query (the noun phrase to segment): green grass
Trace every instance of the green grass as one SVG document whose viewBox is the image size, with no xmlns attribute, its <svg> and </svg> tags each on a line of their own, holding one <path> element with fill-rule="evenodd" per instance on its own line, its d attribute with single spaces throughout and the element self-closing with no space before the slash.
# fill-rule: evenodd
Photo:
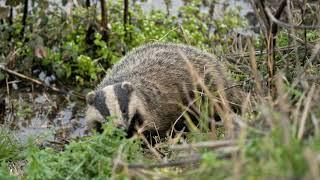
<svg viewBox="0 0 320 180">
<path fill-rule="evenodd" d="M 18 154 L 19 154 L 20 148 L 21 148 L 19 144 L 13 136 L 12 132 L 7 128 L 3 126 L 0 126 L 0 162 L 5 160 L 12 159 L 16 159 Z"/>
</svg>

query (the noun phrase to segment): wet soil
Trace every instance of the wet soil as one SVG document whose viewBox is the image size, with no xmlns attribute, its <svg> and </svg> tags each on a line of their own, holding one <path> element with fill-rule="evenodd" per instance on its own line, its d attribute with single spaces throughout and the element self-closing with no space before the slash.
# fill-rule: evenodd
<svg viewBox="0 0 320 180">
<path fill-rule="evenodd" d="M 78 138 L 84 136 L 85 124 L 84 114 L 85 106 L 85 101 L 75 99 L 71 100 L 68 96 L 47 91 L 42 87 L 36 87 L 32 88 L 32 85 L 17 89 L 13 89 L 13 85 L 8 84 L 8 86 L 0 88 L 0 97 L 2 109 L 3 112 L 1 118 L 0 125 L 8 127 L 14 134 L 17 140 L 22 143 L 26 143 L 30 140 L 38 145 L 49 146 L 53 144 L 64 144 L 72 139 Z"/>
</svg>

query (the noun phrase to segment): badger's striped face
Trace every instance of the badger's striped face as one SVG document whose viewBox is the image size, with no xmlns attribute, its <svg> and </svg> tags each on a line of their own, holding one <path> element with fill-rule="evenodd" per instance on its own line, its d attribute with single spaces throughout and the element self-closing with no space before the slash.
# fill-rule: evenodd
<svg viewBox="0 0 320 180">
<path fill-rule="evenodd" d="M 136 110 L 135 105 L 131 101 L 135 95 L 133 88 L 131 84 L 127 82 L 122 82 L 124 83 L 120 83 L 104 87 L 104 88 L 96 91 L 90 92 L 87 96 L 87 100 L 88 108 L 86 113 L 86 117 L 87 125 L 88 129 L 95 129 L 102 132 L 101 125 L 104 121 L 106 117 L 110 116 L 115 119 L 113 121 L 117 127 L 127 130 L 130 124 L 130 121 L 135 114 Z"/>
</svg>

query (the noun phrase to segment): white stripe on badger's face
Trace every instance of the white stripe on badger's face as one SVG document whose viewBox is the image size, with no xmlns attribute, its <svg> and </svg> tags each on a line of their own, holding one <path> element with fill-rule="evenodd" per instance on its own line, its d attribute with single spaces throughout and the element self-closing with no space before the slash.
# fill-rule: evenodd
<svg viewBox="0 0 320 180">
<path fill-rule="evenodd" d="M 111 118 L 117 118 L 113 120 L 115 121 L 114 122 L 117 127 L 125 127 L 127 128 L 128 126 L 124 120 L 122 118 L 122 113 L 118 102 L 118 98 L 117 98 L 115 93 L 114 90 L 113 86 L 111 85 L 112 86 L 108 86 L 102 89 L 103 90 L 106 97 L 106 102 L 105 102 L 109 110 Z"/>
<path fill-rule="evenodd" d="M 141 104 L 138 100 L 138 98 L 135 93 L 136 92 L 132 92 L 132 93 L 129 100 L 128 109 L 128 114 L 129 120 L 128 124 L 130 125 L 132 122 L 132 120 L 134 116 L 137 112 L 137 110 L 141 105 Z"/>
<path fill-rule="evenodd" d="M 99 123 L 103 123 L 104 118 L 103 117 L 99 111 L 94 107 L 92 106 L 88 106 L 86 113 L 86 117 L 85 117 L 87 124 L 86 123 L 87 129 L 88 130 L 96 129 L 96 124 Z"/>
</svg>

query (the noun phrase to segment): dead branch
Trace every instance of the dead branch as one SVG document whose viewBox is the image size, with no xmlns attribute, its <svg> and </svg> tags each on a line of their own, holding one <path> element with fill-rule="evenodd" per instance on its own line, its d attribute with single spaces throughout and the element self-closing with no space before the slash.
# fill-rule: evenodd
<svg viewBox="0 0 320 180">
<path fill-rule="evenodd" d="M 171 161 L 167 162 L 163 162 L 152 164 L 145 164 L 141 163 L 131 164 L 127 164 L 123 162 L 119 163 L 120 166 L 129 168 L 130 169 L 145 169 L 162 168 L 169 167 L 184 166 L 199 163 L 203 159 L 200 155 L 196 154 L 197 155 L 192 155 L 188 157 L 181 158 L 178 160 Z M 239 148 L 233 148 L 227 149 L 226 147 L 225 151 L 223 151 L 217 154 L 218 156 L 216 157 L 220 159 L 225 158 L 230 158 L 233 153 L 239 152 Z"/>
<path fill-rule="evenodd" d="M 193 164 L 200 162 L 203 159 L 199 156 L 195 156 L 191 158 L 184 158 L 180 160 L 178 160 L 167 162 L 163 162 L 155 164 L 126 164 L 121 164 L 124 165 L 126 167 L 128 167 L 130 169 L 145 169 L 162 168 L 166 167 L 183 166 Z"/>
<path fill-rule="evenodd" d="M 170 149 L 173 150 L 183 150 L 187 149 L 202 148 L 210 148 L 215 149 L 223 147 L 227 147 L 236 145 L 236 141 L 232 140 L 226 140 L 222 141 L 208 141 L 191 144 L 187 144 L 175 145 L 170 146 Z"/>
<path fill-rule="evenodd" d="M 275 13 L 275 18 L 278 18 L 276 19 L 280 18 L 281 15 L 283 11 L 287 4 L 287 0 L 282 0 L 282 1 L 279 6 Z M 273 24 L 272 27 L 272 32 L 274 35 L 277 34 L 278 29 L 277 24 Z"/>
<path fill-rule="evenodd" d="M 43 86 L 50 89 L 51 90 L 55 92 L 66 94 L 70 94 L 75 96 L 79 98 L 84 100 L 86 98 L 82 95 L 77 93 L 69 93 L 63 90 L 59 89 L 55 87 L 49 86 L 43 82 L 32 78 L 25 75 L 9 69 L 0 64 L 0 70 L 2 70 L 8 73 L 18 77 L 25 80 L 29 81 L 35 84 Z"/>
<path fill-rule="evenodd" d="M 258 22 L 259 20 L 260 25 L 264 27 L 262 30 L 264 30 L 264 34 L 268 34 L 268 29 L 270 29 L 270 24 L 268 18 L 263 10 L 264 8 L 264 1 L 260 1 L 250 0 L 251 5 L 255 12 L 255 13 L 257 16 Z"/>
<path fill-rule="evenodd" d="M 289 29 L 293 28 L 296 29 L 308 29 L 313 30 L 320 29 L 320 26 L 316 25 L 311 25 L 313 26 L 307 25 L 295 25 L 284 22 L 279 20 L 272 15 L 271 10 L 267 7 L 266 6 L 265 10 L 268 16 L 271 20 L 273 22 L 282 27 Z"/>
</svg>

